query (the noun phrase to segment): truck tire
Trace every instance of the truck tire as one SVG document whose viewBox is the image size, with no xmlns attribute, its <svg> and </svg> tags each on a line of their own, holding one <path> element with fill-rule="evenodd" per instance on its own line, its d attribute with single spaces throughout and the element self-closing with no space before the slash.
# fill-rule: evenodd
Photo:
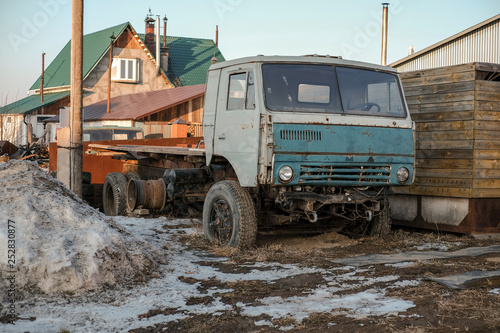
<svg viewBox="0 0 500 333">
<path fill-rule="evenodd" d="M 371 236 L 383 238 L 389 235 L 391 229 L 391 225 L 390 208 L 388 200 L 384 200 L 381 212 L 374 216 L 369 226 L 368 232 L 369 236 Z"/>
<path fill-rule="evenodd" d="M 243 249 L 252 246 L 255 242 L 257 231 L 257 221 L 255 213 L 255 206 L 248 192 L 244 189 L 235 181 L 222 181 L 213 185 L 208 192 L 203 207 L 203 224 L 205 236 L 207 240 L 218 245 Z"/>
<path fill-rule="evenodd" d="M 103 188 L 103 210 L 106 215 L 111 216 L 118 216 L 126 214 L 126 192 L 127 178 L 123 173 L 109 173 L 106 177 Z"/>
</svg>

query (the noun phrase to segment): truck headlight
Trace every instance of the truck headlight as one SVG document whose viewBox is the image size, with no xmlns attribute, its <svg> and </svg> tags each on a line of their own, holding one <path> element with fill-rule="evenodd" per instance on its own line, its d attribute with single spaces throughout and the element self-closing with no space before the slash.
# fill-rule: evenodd
<svg viewBox="0 0 500 333">
<path fill-rule="evenodd" d="M 406 183 L 408 180 L 410 175 L 409 171 L 406 167 L 402 167 L 398 169 L 396 174 L 398 182 L 402 183 Z"/>
<path fill-rule="evenodd" d="M 292 179 L 293 175 L 293 171 L 291 167 L 287 166 L 282 166 L 284 167 L 281 167 L 278 173 L 279 178 L 282 183 L 287 183 Z"/>
</svg>

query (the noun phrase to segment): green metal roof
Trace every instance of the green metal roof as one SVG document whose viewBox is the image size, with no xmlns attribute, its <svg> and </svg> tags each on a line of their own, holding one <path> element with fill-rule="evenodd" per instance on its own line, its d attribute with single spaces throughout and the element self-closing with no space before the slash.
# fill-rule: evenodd
<svg viewBox="0 0 500 333">
<path fill-rule="evenodd" d="M 112 34 L 119 36 L 129 24 L 128 22 L 93 33 L 83 36 L 83 78 L 84 80 L 102 58 L 109 49 L 110 45 L 110 38 Z M 48 88 L 66 86 L 70 86 L 70 73 L 71 51 L 71 39 L 45 70 L 44 87 Z M 41 77 L 31 86 L 30 90 L 35 90 L 40 88 Z"/>
<path fill-rule="evenodd" d="M 62 98 L 63 98 L 71 94 L 69 91 L 54 93 L 44 93 L 44 101 L 42 104 L 40 95 L 32 95 L 12 103 L 0 108 L 0 114 L 24 114 L 39 108 L 43 106 L 49 105 L 56 102 Z"/>
<path fill-rule="evenodd" d="M 214 41 L 210 39 L 202 39 L 181 37 L 167 36 L 167 45 L 169 48 L 169 56 L 167 76 L 172 83 L 177 86 L 185 86 L 202 84 L 206 83 L 208 70 L 211 64 L 211 59 L 215 56 L 219 62 L 226 61 L 218 47 L 216 47 Z M 140 33 L 138 36 L 144 41 L 145 35 Z M 163 40 L 163 35 L 160 39 Z"/>
</svg>

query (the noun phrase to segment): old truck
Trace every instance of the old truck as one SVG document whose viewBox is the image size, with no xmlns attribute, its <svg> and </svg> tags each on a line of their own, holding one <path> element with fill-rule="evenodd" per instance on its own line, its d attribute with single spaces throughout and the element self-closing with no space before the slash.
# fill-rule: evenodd
<svg viewBox="0 0 500 333">
<path fill-rule="evenodd" d="M 414 178 L 414 125 L 410 118 L 397 72 L 391 68 L 326 56 L 293 57 L 271 56 L 255 56 L 217 63 L 210 67 L 207 79 L 203 118 L 203 148 L 116 145 L 112 146 L 91 145 L 95 151 L 106 151 L 125 161 L 123 173 L 112 173 L 107 176 L 103 191 L 103 205 L 105 213 L 111 215 L 163 211 L 178 200 L 202 208 L 204 233 L 208 240 L 226 246 L 243 248 L 254 244 L 258 230 L 273 229 L 288 225 L 305 226 L 327 226 L 339 229 L 347 228 L 374 235 L 385 235 L 390 228 L 389 198 L 392 194 L 392 187 L 410 185 Z"/>
</svg>

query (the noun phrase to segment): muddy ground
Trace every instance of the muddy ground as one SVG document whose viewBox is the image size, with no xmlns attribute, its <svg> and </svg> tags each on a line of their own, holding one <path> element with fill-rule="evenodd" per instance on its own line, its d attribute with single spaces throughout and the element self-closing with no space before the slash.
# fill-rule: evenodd
<svg viewBox="0 0 500 333">
<path fill-rule="evenodd" d="M 11 326 L 6 317 L 0 318 L 0 332 L 45 332 L 49 333 L 112 332 L 283 332 L 500 332 L 500 241 L 493 239 L 475 239 L 469 236 L 393 228 L 389 237 L 382 239 L 335 233 L 277 236 L 259 235 L 255 248 L 246 251 L 210 246 L 204 239 L 199 219 L 180 220 L 163 218 L 150 219 L 115 217 L 116 222 L 154 248 L 155 257 L 159 264 L 157 274 L 150 280 L 141 280 L 125 285 L 107 286 L 93 291 L 65 292 L 50 294 L 34 293 L 32 297 L 17 300 L 16 309 L 19 315 Z M 486 279 L 460 290 L 450 288 L 428 279 L 465 273 L 472 271 L 498 272 L 497 277 Z M 364 255 L 405 253 L 405 258 L 397 262 L 359 265 L 339 261 Z M 406 259 L 409 253 L 439 255 L 460 253 L 458 257 L 443 259 Z M 477 247 L 493 250 L 486 254 L 472 256 L 461 253 Z"/>
<path fill-rule="evenodd" d="M 217 296 L 223 303 L 232 305 L 233 309 L 217 314 L 196 314 L 180 320 L 130 330 L 134 333 L 171 331 L 190 332 L 272 332 L 278 331 L 301 332 L 500 332 L 500 299 L 498 281 L 490 280 L 475 287 L 458 291 L 424 278 L 448 276 L 471 271 L 491 271 L 500 270 L 500 252 L 473 257 L 427 260 L 390 265 L 386 264 L 377 264 L 354 269 L 331 261 L 336 259 L 376 253 L 396 253 L 406 251 L 453 251 L 464 248 L 499 244 L 499 240 L 491 239 L 479 240 L 469 236 L 394 228 L 391 235 L 384 239 L 330 233 L 315 235 L 259 236 L 256 247 L 246 251 L 208 246 L 199 231 L 179 239 L 191 250 L 207 252 L 216 257 L 226 257 L 231 260 L 221 263 L 200 261 L 198 265 L 211 265 L 222 271 L 244 273 L 248 267 L 260 262 L 298 265 L 304 268 L 314 268 L 340 275 L 351 275 L 332 297 L 346 298 L 349 294 L 357 295 L 374 290 L 383 290 L 386 297 L 413 303 L 406 311 L 378 315 L 374 308 L 363 315 L 363 306 L 355 310 L 349 306 L 323 311 L 321 304 L 312 303 L 310 311 L 299 320 L 292 313 L 285 317 L 273 318 L 272 313 L 255 316 L 249 316 L 242 312 L 241 304 L 257 307 L 265 298 L 280 297 L 285 300 L 300 299 L 325 285 L 332 284 L 327 276 L 316 271 L 282 278 L 271 283 L 264 281 L 236 281 L 226 282 L 215 279 L 203 280 L 190 277 L 190 271 L 178 278 L 186 283 L 196 284 L 203 297 L 196 297 L 186 300 L 191 304 L 211 304 Z M 166 307 L 159 309 L 152 309 L 142 314 L 141 319 L 161 315 L 174 315 L 179 309 Z M 207 292 L 214 289 L 226 290 L 220 294 Z M 373 281 L 364 285 L 358 281 Z"/>
</svg>

